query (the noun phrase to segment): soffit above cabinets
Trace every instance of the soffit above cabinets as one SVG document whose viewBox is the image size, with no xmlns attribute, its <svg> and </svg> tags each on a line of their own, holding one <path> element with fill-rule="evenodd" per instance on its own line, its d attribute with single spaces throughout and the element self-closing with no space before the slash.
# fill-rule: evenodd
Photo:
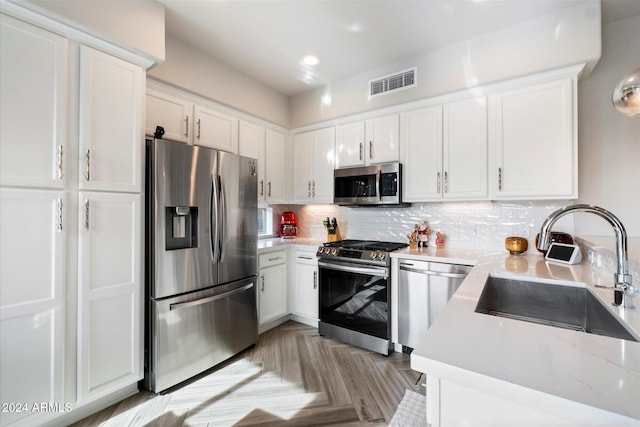
<svg viewBox="0 0 640 427">
<path fill-rule="evenodd" d="M 280 1 L 273 0 L 253 1 L 205 1 L 159 0 L 166 8 L 166 22 L 167 36 L 192 46 L 206 55 L 231 67 L 286 95 L 291 96 L 406 59 L 570 7 L 582 4 L 599 4 L 599 0 L 529 0 L 499 1 L 495 0 L 365 1 L 342 0 Z M 303 58 L 310 54 L 317 56 L 320 62 L 314 66 L 303 65 Z M 620 16 L 620 4 L 616 8 L 610 20 Z M 616 3 L 627 3 L 632 7 L 635 0 L 615 0 Z"/>
</svg>

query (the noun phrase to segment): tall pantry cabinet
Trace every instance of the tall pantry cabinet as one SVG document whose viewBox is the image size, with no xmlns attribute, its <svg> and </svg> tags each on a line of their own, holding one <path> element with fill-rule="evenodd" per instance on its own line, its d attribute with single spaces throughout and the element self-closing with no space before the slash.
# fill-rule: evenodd
<svg viewBox="0 0 640 427">
<path fill-rule="evenodd" d="M 2 414 L 1 424 L 41 424 L 71 409 L 75 410 L 98 399 L 135 386 L 143 374 L 142 355 L 143 314 L 142 305 L 142 169 L 144 138 L 142 127 L 145 75 L 142 67 L 13 17 L 1 13 L 0 50 L 1 133 L 0 144 L 0 353 L 0 402 L 58 405 L 56 411 L 33 411 L 31 407 Z"/>
</svg>

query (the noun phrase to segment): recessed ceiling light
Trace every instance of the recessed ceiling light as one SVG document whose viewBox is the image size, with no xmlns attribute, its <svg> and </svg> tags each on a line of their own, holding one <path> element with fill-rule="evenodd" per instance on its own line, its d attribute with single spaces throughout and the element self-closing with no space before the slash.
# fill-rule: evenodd
<svg viewBox="0 0 640 427">
<path fill-rule="evenodd" d="M 305 64 L 311 66 L 317 65 L 319 62 L 318 58 L 316 56 L 310 55 L 308 55 L 303 58 L 304 65 Z"/>
</svg>

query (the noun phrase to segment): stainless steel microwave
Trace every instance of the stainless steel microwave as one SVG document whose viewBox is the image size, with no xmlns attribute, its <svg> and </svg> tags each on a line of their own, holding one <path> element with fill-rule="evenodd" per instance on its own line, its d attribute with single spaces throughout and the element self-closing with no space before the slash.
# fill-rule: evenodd
<svg viewBox="0 0 640 427">
<path fill-rule="evenodd" d="M 401 198 L 402 188 L 401 183 L 402 167 L 399 162 L 334 170 L 334 203 L 341 205 L 369 205 L 398 204 L 402 203 Z"/>
</svg>

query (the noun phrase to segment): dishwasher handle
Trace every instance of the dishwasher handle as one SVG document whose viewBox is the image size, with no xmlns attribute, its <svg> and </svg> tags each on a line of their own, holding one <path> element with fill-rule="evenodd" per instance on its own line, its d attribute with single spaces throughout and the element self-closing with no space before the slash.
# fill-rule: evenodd
<svg viewBox="0 0 640 427">
<path fill-rule="evenodd" d="M 468 273 L 455 273 L 439 272 L 411 267 L 405 264 L 400 264 L 400 270 L 402 270 L 430 276 L 446 277 L 449 278 L 464 279 Z"/>
</svg>

